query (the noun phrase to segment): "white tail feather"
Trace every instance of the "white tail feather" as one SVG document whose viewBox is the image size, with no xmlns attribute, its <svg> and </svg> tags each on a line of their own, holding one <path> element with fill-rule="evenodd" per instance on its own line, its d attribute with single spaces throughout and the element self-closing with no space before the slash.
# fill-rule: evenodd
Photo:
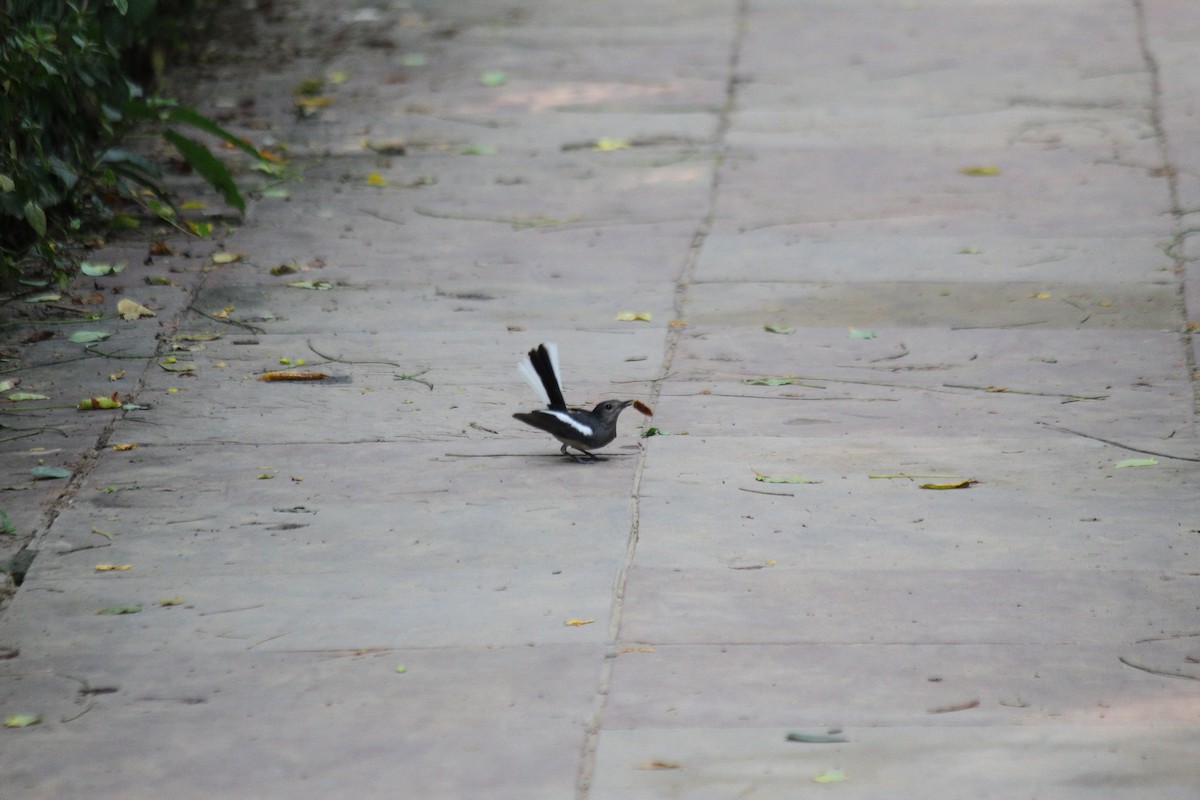
<svg viewBox="0 0 1200 800">
<path fill-rule="evenodd" d="M 525 381 L 534 391 L 544 404 L 549 405 L 550 401 L 548 395 L 537 374 L 528 355 L 523 360 L 518 363 L 517 370 L 520 375 Z"/>
<path fill-rule="evenodd" d="M 517 365 L 518 373 L 534 391 L 544 404 L 550 405 L 550 398 L 528 355 L 526 355 Z M 561 383 L 557 344 L 552 342 L 543 343 L 548 355 L 554 375 L 555 382 L 559 385 L 561 392 Z"/>
</svg>

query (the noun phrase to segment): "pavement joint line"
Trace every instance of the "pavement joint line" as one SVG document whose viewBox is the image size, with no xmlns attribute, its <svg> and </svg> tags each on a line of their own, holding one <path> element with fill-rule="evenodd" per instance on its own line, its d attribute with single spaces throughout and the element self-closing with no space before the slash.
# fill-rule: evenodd
<svg viewBox="0 0 1200 800">
<path fill-rule="evenodd" d="M 749 0 L 738 0 L 735 12 L 735 29 L 730 46 L 723 102 L 712 141 L 713 161 L 704 214 L 692 237 L 685 261 L 676 280 L 673 296 L 673 312 L 676 320 L 683 320 L 688 291 L 698 266 L 701 253 L 715 222 L 724 155 L 740 82 L 738 70 L 748 23 Z M 625 591 L 629 574 L 633 566 L 639 534 L 640 488 L 646 464 L 647 452 L 643 442 L 638 455 L 631 489 L 632 521 L 624 559 L 615 582 L 606 645 L 591 719 L 586 729 L 576 784 L 576 800 L 588 800 L 595 770 L 599 735 L 605 716 L 619 639 Z M 667 329 L 662 368 L 651 384 L 650 406 L 656 405 L 666 378 L 670 372 L 684 325 L 669 325 Z"/>
</svg>

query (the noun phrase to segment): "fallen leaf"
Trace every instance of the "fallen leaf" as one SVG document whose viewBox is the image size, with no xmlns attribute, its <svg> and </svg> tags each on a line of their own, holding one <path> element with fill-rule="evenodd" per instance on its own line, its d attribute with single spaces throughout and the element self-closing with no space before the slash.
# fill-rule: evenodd
<svg viewBox="0 0 1200 800">
<path fill-rule="evenodd" d="M 0 392 L 7 391 L 16 387 L 20 382 L 20 378 L 16 379 L 8 379 L 0 380 Z"/>
<path fill-rule="evenodd" d="M 19 402 L 39 400 L 46 400 L 51 399 L 47 396 L 42 394 L 29 392 L 14 392 L 6 396 L 6 399 L 13 402 Z"/>
<path fill-rule="evenodd" d="M 618 313 L 615 318 L 619 321 L 651 321 L 652 317 L 651 312 L 638 312 L 624 311 Z"/>
<path fill-rule="evenodd" d="M 117 409 L 123 407 L 119 398 L 119 393 L 115 392 L 110 396 L 106 397 L 102 396 L 97 396 L 84 399 L 80 401 L 77 407 L 78 410 L 102 410 Z"/>
<path fill-rule="evenodd" d="M 268 270 L 272 276 L 281 276 L 296 273 L 298 270 L 294 264 L 280 264 Z"/>
<path fill-rule="evenodd" d="M 55 302 L 62 299 L 62 294 L 50 292 L 36 295 L 24 299 L 24 302 L 29 303 L 34 303 Z"/>
<path fill-rule="evenodd" d="M 565 621 L 563 625 L 577 627 L 594 623 L 596 621 L 594 618 L 584 619 L 573 618 Z"/>
<path fill-rule="evenodd" d="M 175 255 L 173 250 L 165 241 L 153 241 L 149 247 L 149 254 L 153 256 L 166 256 Z"/>
<path fill-rule="evenodd" d="M 794 378 L 779 376 L 769 376 L 761 378 L 745 379 L 743 382 L 749 385 L 779 386 L 786 385 L 790 385 L 796 382 Z"/>
<path fill-rule="evenodd" d="M 112 332 L 98 331 L 89 331 L 81 330 L 71 334 L 69 341 L 73 343 L 89 344 L 103 341 L 112 336 Z"/>
<path fill-rule="evenodd" d="M 407 666 L 404 664 L 398 664 L 395 669 L 395 672 L 399 674 L 405 674 L 407 671 Z"/>
<path fill-rule="evenodd" d="M 204 342 L 216 340 L 222 338 L 222 334 L 217 332 L 205 331 L 198 331 L 194 332 L 184 331 L 175 333 L 170 337 L 177 342 Z"/>
<path fill-rule="evenodd" d="M 764 330 L 771 333 L 787 335 L 794 334 L 795 332 L 795 328 L 781 324 L 764 324 Z"/>
<path fill-rule="evenodd" d="M 222 265 L 236 262 L 244 258 L 244 253 L 238 252 L 231 252 L 223 251 L 212 254 L 211 259 L 212 263 Z"/>
<path fill-rule="evenodd" d="M 625 138 L 600 138 L 593 144 L 593 149 L 600 152 L 608 152 L 625 149 L 628 149 L 632 147 L 630 140 Z"/>
<path fill-rule="evenodd" d="M 32 344 L 54 338 L 55 334 L 52 330 L 39 330 L 33 332 L 23 339 L 21 341 L 22 344 Z"/>
<path fill-rule="evenodd" d="M 850 328 L 848 332 L 848 336 L 853 339 L 868 340 L 877 338 L 877 334 L 873 331 Z"/>
<path fill-rule="evenodd" d="M 675 762 L 672 762 L 656 759 L 639 765 L 634 769 L 641 770 L 671 770 L 680 769 L 681 765 Z"/>
<path fill-rule="evenodd" d="M 120 370 L 109 374 L 108 378 L 110 382 L 116 381 L 122 379 L 126 374 L 126 370 Z"/>
<path fill-rule="evenodd" d="M 142 612 L 143 608 L 140 604 L 136 605 L 116 605 L 104 607 L 97 610 L 96 614 L 101 615 L 124 615 Z"/>
<path fill-rule="evenodd" d="M 484 86 L 494 88 L 504 84 L 508 81 L 508 76 L 506 72 L 499 70 L 492 70 L 483 73 L 480 77 L 480 83 Z"/>
<path fill-rule="evenodd" d="M 809 479 L 798 476 L 769 476 L 754 470 L 755 477 L 755 481 L 773 484 L 817 484 L 822 482 L 819 480 Z"/>
<path fill-rule="evenodd" d="M 135 443 L 118 443 L 111 446 L 114 451 L 129 451 L 137 448 L 139 446 Z"/>
<path fill-rule="evenodd" d="M 182 202 L 179 206 L 180 210 L 202 210 L 207 209 L 207 203 L 203 201 L 194 199 Z"/>
<path fill-rule="evenodd" d="M 811 781 L 819 783 L 828 783 L 843 782 L 848 780 L 844 773 L 837 771 L 825 771 L 813 777 Z"/>
<path fill-rule="evenodd" d="M 121 571 L 128 571 L 132 569 L 132 565 L 118 565 L 105 563 L 103 564 L 96 564 L 93 569 L 98 572 Z"/>
<path fill-rule="evenodd" d="M 181 605 L 186 601 L 183 597 L 172 597 L 160 599 L 157 603 L 158 605 L 164 607 L 169 607 Z"/>
<path fill-rule="evenodd" d="M 377 172 L 373 171 L 367 175 L 366 181 L 368 185 L 379 187 L 387 186 L 387 180 Z"/>
<path fill-rule="evenodd" d="M 23 728 L 41 723 L 41 716 L 37 714 L 13 714 L 4 717 L 4 726 L 7 728 Z"/>
<path fill-rule="evenodd" d="M 811 733 L 800 731 L 791 731 L 786 736 L 786 740 L 789 741 L 805 743 L 847 743 L 849 740 L 843 736 L 835 735 L 827 733 Z"/>
<path fill-rule="evenodd" d="M 964 479 L 945 483 L 930 483 L 920 484 L 920 489 L 935 490 L 940 490 L 963 489 L 968 488 L 979 483 L 979 481 L 972 479 Z"/>
<path fill-rule="evenodd" d="M 124 298 L 119 301 L 117 307 L 118 314 L 127 321 L 137 320 L 141 317 L 151 317 L 156 316 L 154 312 L 137 302 L 128 298 Z"/>
<path fill-rule="evenodd" d="M 285 371 L 274 371 L 261 374 L 257 379 L 261 381 L 314 381 L 326 379 L 330 375 L 320 372 L 297 370 L 289 370 Z"/>
<path fill-rule="evenodd" d="M 668 322 L 670 327 L 686 327 L 688 323 L 684 320 L 680 319 L 674 319 Z"/>
<path fill-rule="evenodd" d="M 164 358 L 158 362 L 160 367 L 166 371 L 177 372 L 193 372 L 197 369 L 194 362 L 179 362 L 174 356 Z"/>
<path fill-rule="evenodd" d="M 1028 294 L 1031 299 L 1050 299 L 1052 296 L 1052 294 L 1048 292 L 1036 292 Z"/>
<path fill-rule="evenodd" d="M 208 222 L 200 222 L 186 221 L 186 224 L 191 231 L 197 236 L 201 238 L 206 238 L 211 235 L 214 226 Z"/>
<path fill-rule="evenodd" d="M 1119 461 L 1114 464 L 1114 468 L 1142 467 L 1158 465 L 1158 461 L 1153 458 L 1131 458 Z"/>
<path fill-rule="evenodd" d="M 349 72 L 339 70 L 335 70 L 328 73 L 327 77 L 330 84 L 337 85 L 346 83 L 349 78 Z"/>
<path fill-rule="evenodd" d="M 977 699 L 970 701 L 927 709 L 927 713 L 934 714 L 950 713 L 974 708 L 980 706 L 980 701 Z"/>
<path fill-rule="evenodd" d="M 41 465 L 30 468 L 30 473 L 36 480 L 49 479 L 64 479 L 71 477 L 71 471 L 64 468 Z"/>
<path fill-rule="evenodd" d="M 148 285 L 155 285 L 162 286 L 175 285 L 167 276 L 146 276 L 143 280 Z"/>
<path fill-rule="evenodd" d="M 120 273 L 124 268 L 126 264 L 95 264 L 85 261 L 80 264 L 80 271 L 83 275 L 91 277 L 97 277 Z"/>
<path fill-rule="evenodd" d="M 960 168 L 958 171 L 962 174 L 970 176 L 995 176 L 1001 174 L 1001 170 L 998 166 L 990 165 L 972 165 Z"/>
</svg>

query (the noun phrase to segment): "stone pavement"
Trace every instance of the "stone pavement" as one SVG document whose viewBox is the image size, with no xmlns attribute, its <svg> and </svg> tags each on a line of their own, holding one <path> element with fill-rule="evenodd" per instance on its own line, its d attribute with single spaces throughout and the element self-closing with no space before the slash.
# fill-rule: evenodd
<svg viewBox="0 0 1200 800">
<path fill-rule="evenodd" d="M 40 714 L 40 725 L 0 731 L 0 775 L 7 795 L 26 798 L 801 798 L 1196 798 L 1200 780 L 1200 508 L 1193 322 L 1200 312 L 1200 14 L 1174 0 L 784 0 L 413 2 L 344 9 L 298 0 L 256 14 L 257 37 L 224 47 L 198 103 L 256 141 L 289 152 L 289 179 L 211 242 L 169 238 L 178 255 L 146 259 L 147 233 L 114 242 L 102 258 L 129 262 L 124 273 L 75 286 L 139 300 L 157 317 L 90 324 L 116 333 L 100 350 L 190 360 L 195 374 L 167 371 L 157 359 L 85 358 L 63 336 L 22 348 L 24 388 L 69 404 L 116 389 L 146 410 L 25 412 L 5 424 L 48 429 L 6 445 L 4 507 L 38 553 L 0 621 L 0 714 Z M 560 343 L 568 400 L 638 397 L 657 409 L 652 422 L 628 412 L 602 463 L 566 461 L 553 440 L 509 417 L 537 404 L 512 367 L 527 349 L 546 339 Z M 322 384 L 256 381 L 283 357 L 335 376 Z M 304 78 L 325 76 L 328 102 L 297 116 L 293 91 Z M 37 462 L 73 469 L 70 481 L 29 481 Z M 212 264 L 214 252 L 244 253 L 234 264 Z M 756 473 L 811 483 L 759 483 Z"/>
</svg>

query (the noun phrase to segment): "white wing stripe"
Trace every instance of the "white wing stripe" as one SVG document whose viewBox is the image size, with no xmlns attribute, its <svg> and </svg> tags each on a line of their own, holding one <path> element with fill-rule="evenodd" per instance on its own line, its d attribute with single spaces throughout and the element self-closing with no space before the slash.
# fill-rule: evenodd
<svg viewBox="0 0 1200 800">
<path fill-rule="evenodd" d="M 547 409 L 537 412 L 551 415 L 580 432 L 583 436 L 589 437 L 593 435 L 593 429 L 574 418 L 567 412 Z"/>
</svg>

